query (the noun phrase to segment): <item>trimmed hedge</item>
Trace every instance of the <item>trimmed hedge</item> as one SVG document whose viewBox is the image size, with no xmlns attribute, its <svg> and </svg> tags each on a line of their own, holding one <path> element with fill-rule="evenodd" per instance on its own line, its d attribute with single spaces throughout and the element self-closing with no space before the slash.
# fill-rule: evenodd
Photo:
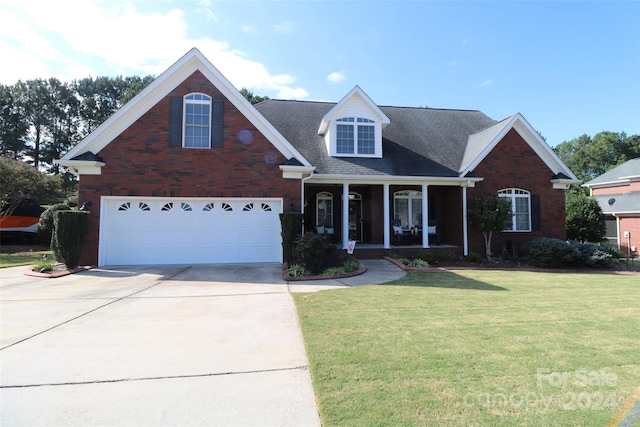
<svg viewBox="0 0 640 427">
<path fill-rule="evenodd" d="M 55 212 L 63 210 L 71 210 L 71 208 L 68 204 L 64 203 L 58 203 L 51 206 L 44 211 L 41 215 L 39 221 L 38 230 L 38 234 L 40 242 L 45 245 L 50 245 L 54 228 L 54 219 L 53 217 Z"/>
<path fill-rule="evenodd" d="M 72 269 L 77 267 L 79 262 L 82 247 L 86 235 L 89 213 L 85 211 L 73 211 L 64 210 L 60 211 L 56 211 L 53 216 L 54 222 L 54 230 L 51 243 L 51 247 L 57 260 L 64 262 L 67 268 Z"/>
<path fill-rule="evenodd" d="M 295 241 L 301 233 L 303 222 L 303 214 L 299 213 L 281 213 L 279 215 L 281 223 L 281 231 L 284 263 L 285 261 L 290 266 L 292 266 L 294 262 L 295 252 Z"/>
</svg>

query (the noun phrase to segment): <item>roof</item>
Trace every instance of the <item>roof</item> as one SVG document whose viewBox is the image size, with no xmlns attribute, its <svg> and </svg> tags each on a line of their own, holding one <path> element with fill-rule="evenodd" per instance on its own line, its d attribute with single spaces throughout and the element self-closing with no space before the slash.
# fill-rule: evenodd
<svg viewBox="0 0 640 427">
<path fill-rule="evenodd" d="M 267 100 L 255 105 L 256 109 L 316 168 L 315 174 L 387 175 L 449 177 L 459 177 L 465 152 L 470 135 L 497 123 L 481 112 L 473 110 L 451 110 L 423 108 L 380 106 L 380 110 L 388 117 L 390 122 L 383 130 L 383 158 L 330 157 L 327 152 L 323 136 L 318 134 L 318 127 L 322 120 L 338 104 L 326 102 L 274 100 Z"/>
<path fill-rule="evenodd" d="M 632 159 L 622 164 L 592 180 L 583 185 L 587 187 L 600 186 L 604 186 L 607 184 L 618 185 L 627 183 L 632 180 L 640 180 L 640 158 Z"/>
<path fill-rule="evenodd" d="M 625 213 L 630 214 L 640 214 L 640 192 L 637 191 L 633 192 L 609 195 L 595 196 L 595 198 L 605 214 L 621 214 Z"/>
</svg>

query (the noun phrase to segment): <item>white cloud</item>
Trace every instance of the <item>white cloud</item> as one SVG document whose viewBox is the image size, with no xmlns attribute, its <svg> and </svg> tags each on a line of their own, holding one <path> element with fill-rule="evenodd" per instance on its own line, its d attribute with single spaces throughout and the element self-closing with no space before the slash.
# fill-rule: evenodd
<svg viewBox="0 0 640 427">
<path fill-rule="evenodd" d="M 276 93 L 279 98 L 308 98 L 308 92 L 300 87 L 295 87 L 295 78 L 288 74 L 271 74 L 263 64 L 252 60 L 243 52 L 233 49 L 225 42 L 207 38 L 193 39 L 188 37 L 188 26 L 184 12 L 177 8 L 164 12 L 140 12 L 130 0 L 114 0 L 107 2 L 96 0 L 85 0 L 73 3 L 73 8 L 61 7 L 59 3 L 48 0 L 3 0 L 0 10 L 4 25 L 0 25 L 0 55 L 11 67 L 0 67 L 0 83 L 13 84 L 19 79 L 58 77 L 65 82 L 91 75 L 158 75 L 193 47 L 197 47 L 237 88 L 246 87 L 251 89 Z M 285 23 L 280 30 L 293 29 L 292 23 Z M 204 7 L 210 6 L 209 0 L 202 0 L 198 5 Z"/>
<path fill-rule="evenodd" d="M 290 34 L 295 32 L 295 25 L 293 22 L 289 21 L 283 21 L 283 22 L 276 24 L 272 26 L 273 30 L 277 33 L 286 34 Z"/>
<path fill-rule="evenodd" d="M 495 82 L 492 80 L 486 80 L 480 83 L 481 88 L 482 87 L 486 87 L 491 85 Z"/>
<path fill-rule="evenodd" d="M 250 25 L 243 25 L 241 28 L 242 31 L 248 34 L 251 34 L 256 35 L 254 34 L 259 34 L 259 30 L 254 26 Z"/>
<path fill-rule="evenodd" d="M 337 84 L 345 80 L 346 80 L 346 75 L 342 72 L 331 72 L 326 78 L 329 83 L 333 84 Z"/>
</svg>

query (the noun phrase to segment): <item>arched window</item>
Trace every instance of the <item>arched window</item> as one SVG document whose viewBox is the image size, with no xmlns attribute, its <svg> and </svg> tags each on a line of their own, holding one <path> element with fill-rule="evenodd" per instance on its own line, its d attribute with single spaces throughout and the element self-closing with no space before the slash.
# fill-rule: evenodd
<svg viewBox="0 0 640 427">
<path fill-rule="evenodd" d="M 316 199 L 316 225 L 330 228 L 333 227 L 333 195 L 328 192 L 322 192 L 317 194 Z"/>
<path fill-rule="evenodd" d="M 394 193 L 394 220 L 399 220 L 402 227 L 422 226 L 422 191 L 405 190 Z"/>
<path fill-rule="evenodd" d="M 207 95 L 199 93 L 192 93 L 184 97 L 184 110 L 183 129 L 184 135 L 183 139 L 185 148 L 210 148 L 211 144 L 211 98 Z"/>
<path fill-rule="evenodd" d="M 527 232 L 531 231 L 531 199 L 530 192 L 521 189 L 513 188 L 498 190 L 498 196 L 510 199 L 512 208 L 512 219 L 511 226 L 506 228 L 505 231 L 510 231 Z"/>
</svg>

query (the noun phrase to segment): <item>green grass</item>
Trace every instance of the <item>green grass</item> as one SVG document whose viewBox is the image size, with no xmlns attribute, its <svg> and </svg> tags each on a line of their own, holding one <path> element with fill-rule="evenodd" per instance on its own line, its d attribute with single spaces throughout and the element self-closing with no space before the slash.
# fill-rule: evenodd
<svg viewBox="0 0 640 427">
<path fill-rule="evenodd" d="M 456 272 L 409 272 L 405 278 L 390 284 L 294 295 L 300 317 L 323 426 L 445 425 L 506 426 L 520 425 L 531 426 L 604 426 L 617 414 L 640 384 L 640 276 L 519 272 L 509 271 L 460 271 Z"/>
<path fill-rule="evenodd" d="M 9 254 L 0 254 L 0 268 L 4 268 L 9 267 L 25 265 L 34 265 L 42 260 L 43 255 L 47 255 L 48 259 L 53 260 L 53 256 L 52 251 L 39 251 L 35 252 L 24 252 Z"/>
</svg>

